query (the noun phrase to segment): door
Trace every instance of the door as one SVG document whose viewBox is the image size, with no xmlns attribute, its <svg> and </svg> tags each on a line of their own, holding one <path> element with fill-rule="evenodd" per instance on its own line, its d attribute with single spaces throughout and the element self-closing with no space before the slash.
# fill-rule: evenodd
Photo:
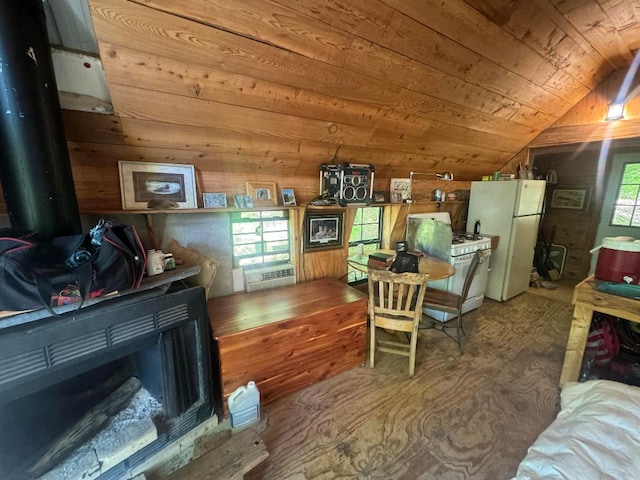
<svg viewBox="0 0 640 480">
<path fill-rule="evenodd" d="M 521 293 L 525 292 L 528 288 L 532 270 L 534 251 L 536 242 L 540 216 L 538 215 L 529 215 L 531 216 L 518 217 L 514 218 L 510 246 L 507 261 L 507 266 L 505 274 L 505 282 L 503 286 L 502 300 L 507 300 Z"/>
<path fill-rule="evenodd" d="M 541 213 L 546 185 L 545 180 L 518 180 L 519 185 L 514 213 L 515 216 L 533 215 Z"/>
<path fill-rule="evenodd" d="M 604 237 L 629 236 L 640 238 L 637 227 L 619 226 L 610 225 L 613 215 L 614 205 L 616 201 L 625 165 L 630 162 L 640 162 L 640 152 L 622 152 L 613 154 L 610 172 L 605 190 L 599 225 L 598 226 L 594 246 L 600 245 Z M 594 253 L 591 257 L 591 264 L 590 273 L 594 273 L 598 255 Z"/>
</svg>

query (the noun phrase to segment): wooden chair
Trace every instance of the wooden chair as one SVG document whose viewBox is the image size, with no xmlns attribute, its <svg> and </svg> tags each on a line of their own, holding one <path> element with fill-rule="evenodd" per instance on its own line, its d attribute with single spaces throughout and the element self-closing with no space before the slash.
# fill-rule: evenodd
<svg viewBox="0 0 640 480">
<path fill-rule="evenodd" d="M 462 291 L 460 295 L 450 292 L 429 288 L 427 288 L 424 298 L 423 305 L 424 308 L 435 310 L 456 315 L 456 338 L 453 337 L 446 331 L 449 327 L 446 322 L 440 322 L 434 319 L 431 319 L 427 328 L 438 328 L 457 343 L 462 356 L 463 350 L 461 341 L 463 336 L 465 335 L 462 320 L 462 306 L 468 295 L 470 287 L 479 265 L 484 259 L 484 253 L 479 249 L 475 253 L 466 275 Z"/>
<path fill-rule="evenodd" d="M 414 376 L 418 326 L 422 316 L 421 308 L 426 290 L 428 275 L 415 273 L 393 273 L 388 271 L 369 269 L 368 274 L 369 300 L 368 309 L 370 324 L 370 368 L 374 367 L 376 349 L 382 351 L 409 357 L 409 375 Z M 409 334 L 408 342 L 376 339 L 376 328 L 381 328 Z"/>
</svg>

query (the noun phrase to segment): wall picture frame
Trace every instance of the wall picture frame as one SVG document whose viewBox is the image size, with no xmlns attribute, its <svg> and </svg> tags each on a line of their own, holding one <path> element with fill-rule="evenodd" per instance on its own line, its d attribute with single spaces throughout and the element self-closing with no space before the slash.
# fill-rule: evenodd
<svg viewBox="0 0 640 480">
<path fill-rule="evenodd" d="M 556 209 L 565 209 L 577 211 L 586 211 L 589 205 L 590 187 L 578 187 L 568 186 L 564 187 L 560 186 L 553 189 L 551 193 L 550 207 Z"/>
<path fill-rule="evenodd" d="M 244 209 L 250 208 L 254 208 L 253 198 L 251 195 L 243 194 L 234 194 L 233 199 L 234 207 Z"/>
<path fill-rule="evenodd" d="M 374 203 L 388 203 L 388 193 L 385 191 L 374 191 L 373 196 Z"/>
<path fill-rule="evenodd" d="M 292 188 L 282 188 L 281 192 L 283 201 L 283 206 L 297 206 L 297 204 L 294 191 Z"/>
<path fill-rule="evenodd" d="M 411 199 L 411 178 L 392 178 L 390 181 L 390 199 L 391 203 L 403 203 Z"/>
<path fill-rule="evenodd" d="M 227 195 L 224 193 L 203 193 L 203 208 L 227 208 Z"/>
<path fill-rule="evenodd" d="M 248 181 L 246 183 L 247 195 L 251 196 L 255 207 L 273 206 L 277 206 L 276 188 L 276 184 L 272 182 L 254 182 Z"/>
<path fill-rule="evenodd" d="M 170 209 L 197 209 L 195 175 L 195 170 L 193 165 L 126 161 L 118 161 L 122 206 L 123 210 Z"/>
<path fill-rule="evenodd" d="M 321 212 L 307 212 L 304 221 L 304 234 L 303 251 L 305 252 L 338 249 L 343 247 L 344 212 L 334 212 L 325 211 Z"/>
</svg>

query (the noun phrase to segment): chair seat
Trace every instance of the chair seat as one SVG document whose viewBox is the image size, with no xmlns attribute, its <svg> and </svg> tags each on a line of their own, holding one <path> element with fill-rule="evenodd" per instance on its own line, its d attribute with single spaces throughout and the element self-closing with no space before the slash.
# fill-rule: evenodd
<svg viewBox="0 0 640 480">
<path fill-rule="evenodd" d="M 460 295 L 454 293 L 431 288 L 427 288 L 423 303 L 423 308 L 428 308 L 432 307 L 435 309 L 452 313 L 457 313 L 460 302 Z"/>
</svg>

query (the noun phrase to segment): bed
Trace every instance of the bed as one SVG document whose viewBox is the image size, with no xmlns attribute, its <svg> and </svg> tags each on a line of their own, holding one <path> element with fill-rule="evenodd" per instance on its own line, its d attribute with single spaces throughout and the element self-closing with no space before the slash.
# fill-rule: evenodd
<svg viewBox="0 0 640 480">
<path fill-rule="evenodd" d="M 561 409 L 556 419 L 538 437 L 519 466 L 514 480 L 538 479 L 609 479 L 614 480 L 640 478 L 640 387 L 633 386 L 606 380 L 593 380 L 582 383 L 571 382 L 566 384 L 561 393 Z"/>
</svg>

